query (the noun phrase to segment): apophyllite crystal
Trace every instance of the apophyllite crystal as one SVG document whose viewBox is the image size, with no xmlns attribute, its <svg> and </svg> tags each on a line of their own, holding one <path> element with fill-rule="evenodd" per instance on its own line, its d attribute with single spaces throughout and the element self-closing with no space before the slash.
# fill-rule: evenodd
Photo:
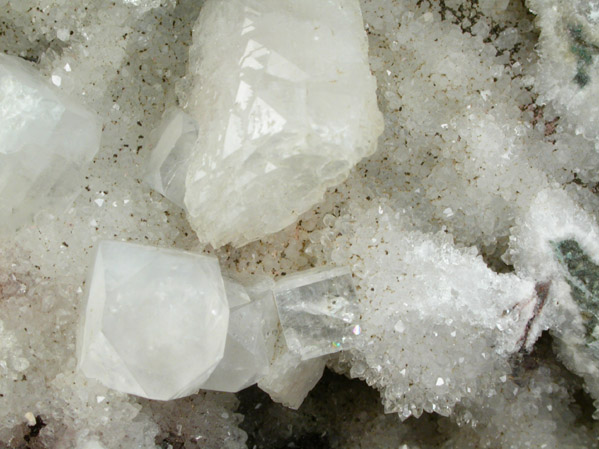
<svg viewBox="0 0 599 449">
<path fill-rule="evenodd" d="M 24 223 L 40 210 L 60 212 L 76 197 L 82 170 L 93 158 L 99 149 L 101 128 L 94 114 L 66 97 L 46 80 L 36 73 L 34 69 L 18 58 L 0 53 L 0 228 L 13 229 Z"/>
<path fill-rule="evenodd" d="M 236 392 L 255 383 L 268 371 L 269 363 L 268 353 L 265 340 L 265 323 L 264 310 L 265 306 L 260 298 L 251 299 L 243 287 L 239 284 L 226 280 L 225 284 L 230 310 L 230 317 L 224 357 L 210 377 L 202 386 L 203 389 L 231 392 Z"/>
<path fill-rule="evenodd" d="M 187 252 L 157 248 L 119 242 L 103 241 L 98 245 L 88 287 L 87 302 L 84 311 L 84 322 L 78 341 L 79 368 L 89 377 L 98 380 L 110 388 L 148 398 L 163 400 L 178 398 L 196 392 L 212 373 L 223 356 L 229 319 L 229 312 L 222 278 L 217 259 Z"/>
<path fill-rule="evenodd" d="M 292 351 L 300 354 L 302 359 L 309 359 L 350 348 L 355 339 L 359 337 L 361 330 L 359 323 L 360 310 L 358 306 L 357 296 L 352 280 L 351 272 L 347 267 L 329 269 L 315 269 L 297 273 L 277 283 L 275 290 L 275 297 L 283 331 L 288 348 Z"/>
<path fill-rule="evenodd" d="M 313 0 L 298 2 L 290 0 L 251 0 L 217 1 L 208 0 L 194 29 L 194 44 L 190 52 L 190 69 L 193 88 L 186 105 L 186 112 L 199 123 L 199 135 L 188 157 L 166 156 L 166 152 L 180 153 L 180 143 L 194 126 L 180 125 L 187 122 L 183 115 L 167 117 L 164 132 L 156 147 L 161 156 L 152 157 L 149 177 L 162 193 L 179 201 L 180 193 L 171 195 L 170 185 L 182 186 L 182 180 L 172 181 L 171 173 L 186 171 L 184 200 L 190 221 L 202 241 L 218 246 L 229 242 L 239 245 L 255 240 L 285 227 L 320 200 L 327 188 L 344 180 L 357 162 L 375 151 L 378 137 L 383 129 L 382 116 L 377 106 L 375 78 L 371 74 L 368 59 L 368 45 L 358 0 Z M 173 167 L 172 160 L 184 165 L 184 170 Z"/>
</svg>

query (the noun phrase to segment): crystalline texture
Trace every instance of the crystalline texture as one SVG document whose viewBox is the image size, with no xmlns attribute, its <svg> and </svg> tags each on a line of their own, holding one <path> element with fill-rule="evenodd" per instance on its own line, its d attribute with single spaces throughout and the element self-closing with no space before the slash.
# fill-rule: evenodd
<svg viewBox="0 0 599 449">
<path fill-rule="evenodd" d="M 375 151 L 377 140 L 383 129 L 382 116 L 377 106 L 375 78 L 370 73 L 367 42 L 358 0 L 311 0 L 299 2 L 288 0 L 257 1 L 253 0 L 215 1 L 208 0 L 194 31 L 194 44 L 190 56 L 190 72 L 195 75 L 187 112 L 201 123 L 198 139 L 187 171 L 185 203 L 189 218 L 201 240 L 217 246 L 230 242 L 241 245 L 282 229 L 321 199 L 326 188 L 345 180 L 352 166 Z"/>
<path fill-rule="evenodd" d="M 230 392 L 237 392 L 257 382 L 268 370 L 269 361 L 264 336 L 265 325 L 264 318 L 264 305 L 260 299 L 252 301 L 242 285 L 226 280 L 225 286 L 230 312 L 229 328 L 225 348 L 224 357 L 208 380 L 202 385 L 202 389 Z"/>
<path fill-rule="evenodd" d="M 162 125 L 157 132 L 157 141 L 153 149 L 147 169 L 146 180 L 151 187 L 179 206 L 184 207 L 185 184 L 186 170 L 192 151 L 198 135 L 198 125 L 196 121 L 182 110 L 174 108 L 166 111 L 163 118 Z"/>
<path fill-rule="evenodd" d="M 112 389 L 153 399 L 167 400 L 193 394 L 209 376 L 223 357 L 229 314 L 223 283 L 217 259 L 196 254 L 118 242 L 102 241 L 97 248 L 94 265 L 89 281 L 84 325 L 78 341 L 79 368 L 90 378 L 95 378 Z"/>
<path fill-rule="evenodd" d="M 316 269 L 298 273 L 278 283 L 275 289 L 275 299 L 287 345 L 291 351 L 301 354 L 301 359 L 308 359 L 348 349 L 360 333 L 358 321 L 360 314 L 355 289 L 352 282 L 351 271 L 347 268 L 335 268 L 333 269 Z"/>
<path fill-rule="evenodd" d="M 0 54 L 0 227 L 12 229 L 21 225 L 33 216 L 40 209 L 49 210 L 55 213 L 60 212 L 76 197 L 81 171 L 93 158 L 99 148 L 101 129 L 94 115 L 64 96 L 18 58 Z"/>
</svg>

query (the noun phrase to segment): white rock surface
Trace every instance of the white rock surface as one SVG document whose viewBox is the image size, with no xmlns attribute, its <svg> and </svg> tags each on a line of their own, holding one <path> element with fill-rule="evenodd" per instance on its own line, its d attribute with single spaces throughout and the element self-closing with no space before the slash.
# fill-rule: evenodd
<svg viewBox="0 0 599 449">
<path fill-rule="evenodd" d="M 303 360 L 310 359 L 348 349 L 354 346 L 361 333 L 361 328 L 359 323 L 360 311 L 350 269 L 346 267 L 337 268 L 318 268 L 293 274 L 278 282 L 275 287 L 275 299 L 286 343 L 290 351 L 300 354 Z"/>
<path fill-rule="evenodd" d="M 99 149 L 101 127 L 95 115 L 61 93 L 23 60 L 0 53 L 0 229 L 13 229 L 28 222 L 38 211 L 45 210 L 54 213 L 62 213 L 79 193 L 82 176 L 82 172 L 91 161 Z"/>
<path fill-rule="evenodd" d="M 229 316 L 223 282 L 217 260 L 206 256 L 185 252 L 111 241 L 101 241 L 97 248 L 92 272 L 89 280 L 84 322 L 78 341 L 79 368 L 87 376 L 98 380 L 107 386 L 116 390 L 152 399 L 167 400 L 186 396 L 195 393 L 214 370 L 223 356 Z"/>
<path fill-rule="evenodd" d="M 194 44 L 190 51 L 190 72 L 193 77 L 193 91 L 188 99 L 187 112 L 201 123 L 198 140 L 187 172 L 185 202 L 190 222 L 202 242 L 208 242 L 217 247 L 229 242 L 242 245 L 284 228 L 321 199 L 326 189 L 343 181 L 356 163 L 374 152 L 383 126 L 375 94 L 376 82 L 369 69 L 367 41 L 358 0 L 303 1 L 273 0 L 257 2 L 251 0 L 219 1 L 208 0 L 194 29 Z"/>
<path fill-rule="evenodd" d="M 267 350 L 265 338 L 266 324 L 264 314 L 264 303 L 258 299 L 252 301 L 242 285 L 229 281 L 224 283 L 230 309 L 229 326 L 223 359 L 220 362 L 208 380 L 202 385 L 202 389 L 230 392 L 237 392 L 255 383 L 269 371 L 269 351 Z"/>
</svg>

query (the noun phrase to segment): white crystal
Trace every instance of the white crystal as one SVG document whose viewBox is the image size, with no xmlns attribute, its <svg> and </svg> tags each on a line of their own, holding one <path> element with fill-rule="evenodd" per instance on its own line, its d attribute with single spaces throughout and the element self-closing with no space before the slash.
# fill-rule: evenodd
<svg viewBox="0 0 599 449">
<path fill-rule="evenodd" d="M 224 287 L 217 259 L 197 254 L 120 242 L 102 241 L 97 247 L 94 264 L 88 283 L 87 303 L 84 309 L 84 323 L 78 341 L 79 367 L 86 376 L 96 379 L 112 389 L 152 399 L 167 400 L 193 394 L 209 376 L 223 357 L 229 316 Z"/>
<path fill-rule="evenodd" d="M 227 2 L 208 0 L 194 31 L 194 44 L 190 52 L 190 73 L 196 75 L 186 111 L 202 125 L 187 171 L 185 204 L 191 224 L 202 241 L 217 247 L 229 242 L 241 245 L 284 228 L 321 199 L 326 189 L 343 181 L 357 162 L 375 151 L 378 137 L 383 129 L 382 116 L 377 106 L 375 78 L 371 74 L 368 59 L 368 44 L 358 0 L 303 1 L 281 0 Z M 170 142 L 179 141 L 177 136 L 167 127 Z M 176 145 L 159 145 L 159 151 Z"/>
<path fill-rule="evenodd" d="M 259 300 L 252 301 L 242 285 L 231 281 L 225 281 L 225 287 L 230 309 L 229 327 L 223 359 L 207 381 L 202 385 L 202 389 L 230 392 L 237 392 L 255 383 L 268 371 L 269 359 L 264 336 L 265 327 L 263 302 Z"/>
<path fill-rule="evenodd" d="M 179 206 L 184 208 L 185 179 L 191 154 L 198 135 L 198 125 L 196 121 L 182 110 L 175 108 L 166 111 L 161 124 L 156 133 L 155 142 L 147 168 L 146 182 L 154 189 Z"/>
<path fill-rule="evenodd" d="M 322 376 L 327 359 L 326 356 L 315 358 L 308 360 L 302 360 L 299 354 L 289 351 L 281 334 L 277 342 L 276 350 L 267 375 L 261 379 L 258 383 L 259 388 L 268 393 L 272 400 L 293 409 L 298 409 L 301 405 L 308 394 L 318 382 Z"/>
<path fill-rule="evenodd" d="M 299 353 L 302 359 L 308 359 L 350 348 L 360 333 L 356 328 L 360 313 L 355 289 L 353 284 L 351 272 L 347 267 L 329 269 L 316 269 L 304 271 L 288 277 L 278 282 L 275 288 L 275 299 L 287 345 L 291 351 Z"/>
<path fill-rule="evenodd" d="M 66 97 L 18 58 L 0 53 L 0 227 L 12 229 L 23 224 L 41 209 L 61 213 L 78 194 L 81 172 L 99 150 L 101 128 L 95 116 L 78 104 Z M 52 78 L 55 84 L 60 85 L 59 80 Z"/>
</svg>

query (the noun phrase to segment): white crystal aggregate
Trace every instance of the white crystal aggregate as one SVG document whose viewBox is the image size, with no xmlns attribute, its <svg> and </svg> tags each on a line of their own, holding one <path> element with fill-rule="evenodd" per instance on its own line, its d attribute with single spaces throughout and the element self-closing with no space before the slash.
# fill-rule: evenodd
<svg viewBox="0 0 599 449">
<path fill-rule="evenodd" d="M 359 3 L 355 0 L 310 1 L 299 4 L 290 0 L 258 2 L 251 0 L 227 2 L 209 0 L 194 28 L 194 44 L 190 49 L 190 74 L 192 87 L 185 104 L 187 113 L 198 121 L 198 138 L 190 153 L 178 161 L 178 155 L 187 146 L 178 142 L 188 137 L 188 120 L 179 114 L 177 121 L 185 120 L 186 125 L 175 124 L 169 117 L 155 150 L 162 155 L 153 157 L 150 172 L 160 192 L 180 203 L 180 187 L 173 187 L 177 194 L 164 186 L 185 184 L 184 200 L 189 220 L 200 240 L 217 247 L 227 243 L 241 245 L 282 229 L 296 221 L 298 217 L 321 199 L 326 189 L 343 181 L 356 163 L 374 152 L 383 126 L 375 95 L 376 83 L 368 64 L 368 50 Z M 154 164 L 154 159 L 164 160 L 162 164 Z M 185 171 L 186 180 L 180 178 Z"/>
<path fill-rule="evenodd" d="M 98 244 L 89 282 L 82 329 L 78 341 L 79 368 L 87 377 L 98 380 L 109 388 L 151 399 L 168 400 L 182 397 L 195 393 L 215 369 L 223 357 L 229 322 L 229 311 L 224 286 L 217 259 L 185 252 L 118 242 L 103 241 Z"/>
<path fill-rule="evenodd" d="M 555 269 L 554 258 L 532 236 L 546 227 L 532 216 L 547 218 L 547 230 L 561 236 L 560 226 L 570 229 L 590 256 L 597 254 L 582 236 L 590 232 L 583 219 L 577 229 L 559 217 L 597 217 L 599 164 L 590 109 L 566 109 L 548 95 L 540 71 L 549 45 L 543 43 L 551 29 L 542 24 L 555 2 L 537 3 L 535 18 L 521 2 L 448 0 L 441 2 L 362 0 L 360 4 L 369 38 L 370 65 L 378 80 L 378 101 L 385 118 L 385 131 L 376 153 L 357 165 L 345 182 L 325 193 L 324 201 L 287 228 L 241 248 L 225 247 L 215 251 L 198 242 L 180 209 L 141 183 L 150 156 L 148 135 L 159 126 L 163 111 L 176 106 L 185 108 L 194 83 L 187 65 L 193 25 L 200 12 L 200 1 L 156 2 L 29 0 L 0 0 L 0 50 L 30 60 L 47 80 L 60 76 L 58 90 L 73 96 L 102 118 L 102 146 L 79 186 L 80 195 L 63 215 L 39 214 L 34 226 L 25 226 L 0 241 L 0 446 L 20 445 L 29 431 L 26 415 L 41 416 L 45 425 L 29 446 L 68 449 L 93 440 L 108 448 L 152 448 L 180 444 L 209 448 L 245 448 L 252 418 L 267 406 L 239 408 L 239 399 L 229 393 L 205 392 L 175 401 L 150 401 L 111 390 L 75 371 L 75 327 L 81 308 L 90 248 L 101 239 L 116 239 L 217 255 L 225 272 L 247 279 L 260 273 L 279 278 L 313 267 L 347 265 L 352 269 L 363 318 L 364 345 L 331 357 L 329 366 L 365 379 L 381 391 L 388 408 L 401 410 L 401 417 L 419 414 L 420 408 L 450 413 L 448 417 L 427 414 L 402 423 L 396 415 L 381 416 L 382 408 L 374 410 L 345 390 L 316 390 L 331 410 L 344 403 L 344 425 L 326 425 L 330 445 L 344 448 L 513 447 L 586 448 L 595 446 L 598 429 L 582 382 L 553 360 L 551 353 L 537 353 L 536 334 L 547 327 L 567 368 L 582 375 L 592 353 L 580 345 L 579 308 L 559 306 L 570 291 L 549 288 L 544 308 L 529 325 L 527 350 L 517 338 L 529 308 L 520 309 L 521 321 L 500 312 L 512 300 L 519 305 L 519 287 L 536 292 L 540 279 L 522 267 L 542 267 L 541 256 Z M 290 372 L 299 375 L 289 384 L 301 391 L 319 370 Z M 434 272 L 439 270 L 458 294 L 456 311 Z M 564 91 L 575 75 L 576 59 L 566 51 L 562 62 L 572 69 L 562 78 Z M 567 191 L 568 201 L 540 200 L 540 191 Z M 582 104 L 593 105 L 592 83 L 572 97 Z M 489 327 L 497 312 L 511 334 Z M 298 437 L 302 433 L 301 408 L 292 428 Z M 565 73 L 556 66 L 544 72 L 546 79 Z M 284 422 L 283 412 L 268 416 L 274 426 Z M 476 288 L 496 286 L 497 298 Z M 266 340 L 271 342 L 278 333 L 269 330 Z M 532 240 L 511 238 L 528 235 Z"/>
<path fill-rule="evenodd" d="M 44 210 L 57 214 L 63 213 L 77 195 L 81 180 L 81 173 L 91 161 L 99 149 L 101 128 L 96 116 L 77 102 L 67 97 L 56 89 L 28 63 L 16 57 L 0 54 L 0 228 L 11 230 L 22 225 L 27 225 L 39 210 Z"/>
<path fill-rule="evenodd" d="M 593 0 L 551 0 L 547 1 L 527 0 L 528 5 L 537 16 L 536 21 L 541 33 L 539 44 L 540 57 L 535 76 L 535 84 L 540 94 L 539 103 L 551 103 L 555 109 L 565 120 L 565 125 L 570 127 L 578 134 L 582 134 L 595 141 L 599 138 L 599 130 L 597 124 L 599 117 L 599 105 L 594 100 L 599 94 L 599 20 L 599 4 Z"/>
</svg>

